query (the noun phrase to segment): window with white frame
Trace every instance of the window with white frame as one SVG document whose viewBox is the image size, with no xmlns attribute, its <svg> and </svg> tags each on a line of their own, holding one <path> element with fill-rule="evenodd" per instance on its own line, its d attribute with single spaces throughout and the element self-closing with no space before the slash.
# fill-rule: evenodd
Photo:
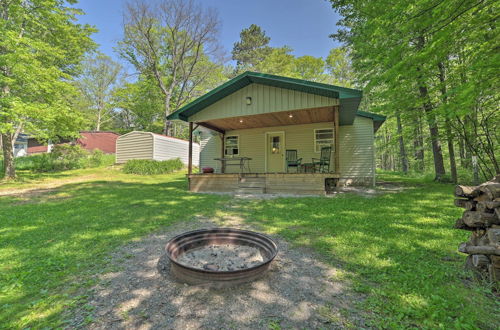
<svg viewBox="0 0 500 330">
<path fill-rule="evenodd" d="M 228 136 L 226 137 L 225 138 L 225 155 L 228 156 L 235 156 L 239 155 L 239 136 Z"/>
<path fill-rule="evenodd" d="M 333 129 L 315 129 L 314 132 L 314 138 L 315 152 L 320 152 L 322 147 L 332 146 L 333 144 L 334 134 Z"/>
</svg>

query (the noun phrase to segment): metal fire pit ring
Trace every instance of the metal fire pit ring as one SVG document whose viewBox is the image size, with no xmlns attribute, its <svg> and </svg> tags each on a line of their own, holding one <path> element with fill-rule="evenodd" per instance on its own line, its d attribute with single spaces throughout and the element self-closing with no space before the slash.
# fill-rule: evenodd
<svg viewBox="0 0 500 330">
<path fill-rule="evenodd" d="M 257 278 L 266 271 L 277 254 L 278 250 L 276 243 L 268 236 L 255 232 L 230 228 L 213 228 L 190 231 L 179 235 L 171 239 L 166 246 L 166 254 L 171 263 L 170 267 L 170 271 L 173 276 L 183 283 L 196 284 L 214 284 L 217 286 L 224 286 L 247 282 L 251 281 Z M 259 264 L 241 270 L 223 271 L 199 269 L 182 264 L 177 261 L 179 256 L 188 251 L 212 244 L 221 244 L 244 245 L 259 249 L 265 261 Z"/>
</svg>

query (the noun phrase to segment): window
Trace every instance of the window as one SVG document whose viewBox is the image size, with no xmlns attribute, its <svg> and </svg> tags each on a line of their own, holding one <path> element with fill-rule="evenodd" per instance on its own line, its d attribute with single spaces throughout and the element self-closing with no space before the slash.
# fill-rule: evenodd
<svg viewBox="0 0 500 330">
<path fill-rule="evenodd" d="M 314 141 L 315 147 L 315 152 L 320 152 L 322 147 L 332 146 L 333 144 L 333 129 L 315 129 L 314 131 L 315 137 Z"/>
<path fill-rule="evenodd" d="M 225 154 L 226 156 L 230 156 L 239 155 L 239 137 L 237 136 L 227 136 L 225 139 Z"/>
<path fill-rule="evenodd" d="M 280 152 L 280 137 L 278 136 L 273 136 L 271 139 L 271 145 L 272 149 L 271 150 L 273 154 L 279 154 Z"/>
</svg>

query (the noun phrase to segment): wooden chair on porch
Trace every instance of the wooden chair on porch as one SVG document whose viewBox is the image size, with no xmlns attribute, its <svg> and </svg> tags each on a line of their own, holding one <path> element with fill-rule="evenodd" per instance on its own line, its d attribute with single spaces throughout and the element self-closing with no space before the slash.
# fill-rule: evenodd
<svg viewBox="0 0 500 330">
<path fill-rule="evenodd" d="M 297 174 L 299 171 L 301 166 L 302 158 L 298 158 L 298 154 L 297 150 L 286 150 L 286 170 L 287 174 L 289 171 L 289 167 L 295 167 Z"/>
<path fill-rule="evenodd" d="M 322 147 L 321 150 L 320 158 L 312 158 L 312 162 L 314 167 L 314 172 L 327 173 L 330 171 L 331 153 L 332 147 Z"/>
</svg>

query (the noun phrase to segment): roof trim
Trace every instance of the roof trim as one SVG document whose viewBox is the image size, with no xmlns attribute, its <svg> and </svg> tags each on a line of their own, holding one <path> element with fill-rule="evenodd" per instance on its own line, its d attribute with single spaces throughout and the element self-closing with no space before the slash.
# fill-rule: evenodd
<svg viewBox="0 0 500 330">
<path fill-rule="evenodd" d="M 221 85 L 178 110 L 168 116 L 167 119 L 172 120 L 177 119 L 187 121 L 189 117 L 201 111 L 212 104 L 244 87 L 253 83 L 300 91 L 306 93 L 319 95 L 332 98 L 345 99 L 361 99 L 362 93 L 360 90 L 353 89 L 293 78 L 247 71 Z"/>
<path fill-rule="evenodd" d="M 372 113 L 364 111 L 358 110 L 356 114 L 363 117 L 369 118 L 373 120 L 373 124 L 374 132 L 375 134 L 377 131 L 385 121 L 387 117 L 382 115 Z"/>
</svg>

